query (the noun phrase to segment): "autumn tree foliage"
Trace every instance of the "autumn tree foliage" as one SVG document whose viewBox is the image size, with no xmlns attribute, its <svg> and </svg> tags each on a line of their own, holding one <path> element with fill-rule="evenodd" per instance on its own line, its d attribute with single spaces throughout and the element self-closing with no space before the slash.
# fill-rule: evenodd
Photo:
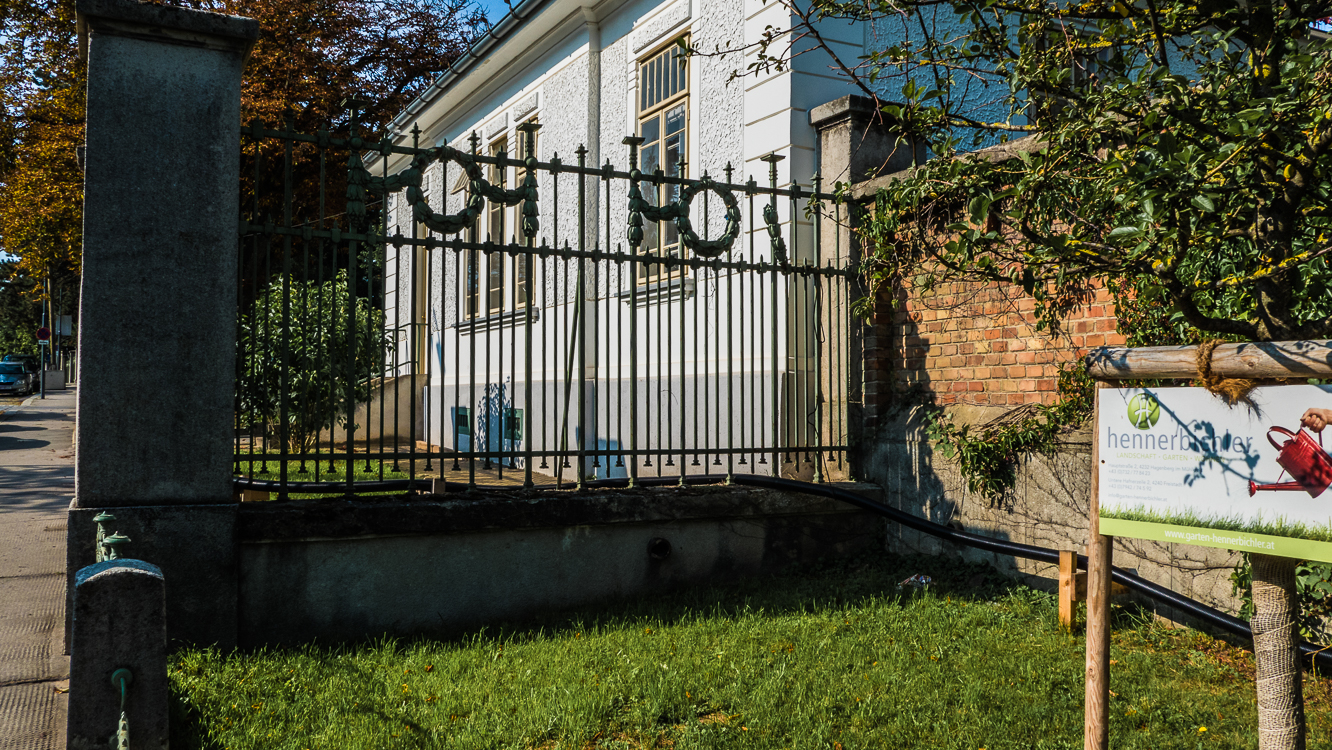
<svg viewBox="0 0 1332 750">
<path fill-rule="evenodd" d="M 73 0 L 0 0 L 0 137 L 0 251 L 19 259 L 5 266 L 9 277 L 33 279 L 40 283 L 22 285 L 36 295 L 48 279 L 58 282 L 78 274 L 81 239 L 82 214 L 81 210 L 82 178 L 74 148 L 83 142 L 85 85 L 84 69 L 74 43 L 75 17 Z"/>
<path fill-rule="evenodd" d="M 348 99 L 360 100 L 358 116 L 363 134 L 373 135 L 422 90 L 450 66 L 484 28 L 484 17 L 466 0 L 178 0 L 168 4 L 255 18 L 260 21 L 260 37 L 249 54 L 243 78 L 242 119 L 247 125 L 259 121 L 276 130 L 288 124 L 304 132 L 345 131 L 349 123 Z M 77 277 L 81 250 L 82 177 L 75 150 L 84 140 L 86 72 L 77 52 L 75 0 L 0 0 L 0 229 L 0 250 L 19 259 L 8 267 L 12 276 L 41 280 L 24 288 L 41 290 L 46 278 Z M 281 185 L 283 153 L 274 141 L 259 149 L 250 148 L 243 170 L 246 180 Z M 298 204 L 317 204 L 318 160 L 313 147 L 293 154 Z M 336 196 L 342 165 L 330 165 L 328 190 Z"/>
</svg>

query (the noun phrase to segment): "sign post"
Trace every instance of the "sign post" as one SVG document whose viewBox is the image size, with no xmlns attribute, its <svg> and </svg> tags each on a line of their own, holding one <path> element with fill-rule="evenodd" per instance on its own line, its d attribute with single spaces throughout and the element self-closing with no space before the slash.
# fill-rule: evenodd
<svg viewBox="0 0 1332 750">
<path fill-rule="evenodd" d="M 1089 518 L 1085 687 L 1084 750 L 1104 750 L 1108 748 L 1109 649 L 1110 639 L 1109 608 L 1113 538 L 1102 535 L 1099 520 L 1099 467 L 1104 461 L 1100 458 L 1099 440 L 1094 440 L 1092 451 L 1093 470 L 1091 480 L 1089 506 Z M 1094 396 L 1094 434 L 1099 435 L 1099 417 L 1102 392 L 1107 384 L 1098 381 Z"/>
<path fill-rule="evenodd" d="M 43 347 L 38 374 L 40 387 L 40 398 L 44 400 L 46 396 L 45 389 L 48 349 Z M 39 346 L 45 347 L 49 347 L 51 335 L 50 329 L 44 326 L 37 328 L 36 335 Z"/>
<path fill-rule="evenodd" d="M 1086 678 L 1084 749 L 1108 749 L 1109 649 L 1109 605 L 1112 536 L 1120 536 L 1248 551 L 1272 556 L 1332 561 L 1332 465 L 1332 459 L 1300 423 L 1308 409 L 1326 409 L 1332 418 L 1332 386 L 1274 385 L 1250 389 L 1243 405 L 1231 406 L 1203 387 L 1111 388 L 1111 380 L 1203 379 L 1200 370 L 1214 377 L 1251 380 L 1332 377 L 1332 340 L 1227 344 L 1216 346 L 1201 363 L 1198 346 L 1097 349 L 1087 356 L 1088 373 L 1097 381 L 1089 519 Z"/>
</svg>

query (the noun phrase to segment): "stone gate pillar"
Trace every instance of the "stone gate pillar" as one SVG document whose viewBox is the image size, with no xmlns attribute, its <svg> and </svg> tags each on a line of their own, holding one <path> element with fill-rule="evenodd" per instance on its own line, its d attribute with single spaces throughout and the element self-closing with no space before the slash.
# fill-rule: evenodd
<svg viewBox="0 0 1332 750">
<path fill-rule="evenodd" d="M 68 527 L 68 569 L 71 573 L 95 561 L 93 516 L 105 510 L 117 518 L 109 526 L 132 539 L 125 554 L 159 566 L 167 582 L 167 625 L 170 638 L 199 643 L 234 644 L 236 636 L 235 504 L 230 483 L 237 284 L 241 66 L 259 30 L 255 20 L 125 0 L 78 0 L 79 45 L 88 67 L 83 266 L 80 318 L 76 487 Z"/>
<path fill-rule="evenodd" d="M 810 123 L 818 132 L 819 170 L 824 190 L 833 191 L 838 183 L 856 185 L 855 198 L 836 207 L 833 221 L 822 222 L 820 244 L 823 249 L 839 248 L 846 265 L 857 266 L 863 257 L 856 229 L 860 213 L 869 209 L 873 195 L 871 181 L 910 168 L 914 160 L 924 158 L 923 150 L 902 145 L 887 131 L 873 101 L 863 96 L 849 95 L 810 109 Z M 829 342 L 841 342 L 849 375 L 845 385 L 828 382 L 831 373 L 825 366 L 823 391 L 831 400 L 841 394 L 845 399 L 845 405 L 828 404 L 824 415 L 846 414 L 845 424 L 838 424 L 825 415 L 824 434 L 841 437 L 851 445 L 848 473 L 831 473 L 832 480 L 856 479 L 858 462 L 862 460 L 855 448 L 874 432 L 880 411 L 888 406 L 887 327 L 859 318 L 849 310 L 830 306 L 821 322 Z M 867 293 L 858 276 L 848 282 L 852 302 Z"/>
</svg>

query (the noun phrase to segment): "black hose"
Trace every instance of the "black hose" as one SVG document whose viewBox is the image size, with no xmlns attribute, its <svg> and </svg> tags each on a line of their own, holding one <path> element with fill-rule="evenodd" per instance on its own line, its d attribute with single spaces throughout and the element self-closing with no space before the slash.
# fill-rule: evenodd
<svg viewBox="0 0 1332 750">
<path fill-rule="evenodd" d="M 875 513 L 908 528 L 976 549 L 1054 564 L 1059 563 L 1059 551 L 970 533 L 932 522 L 860 495 L 831 485 L 739 473 L 728 480 L 733 484 L 783 491 L 791 491 L 838 500 Z M 1155 601 L 1169 605 L 1221 631 L 1246 639 L 1252 639 L 1251 626 L 1245 621 L 1142 578 L 1128 571 L 1112 566 L 1110 579 Z M 411 489 L 430 489 L 432 480 L 403 479 L 355 484 L 364 491 L 405 491 Z M 1299 653 L 1316 666 L 1332 671 L 1332 651 L 1303 639 L 1298 645 Z M 346 489 L 346 482 L 288 482 L 287 492 L 341 491 Z M 281 482 L 248 479 L 241 477 L 234 480 L 235 488 L 277 492 Z M 583 482 L 584 489 L 626 488 L 629 480 L 621 478 Z M 728 482 L 724 475 L 701 475 L 684 478 L 686 485 L 708 485 Z M 635 483 L 642 487 L 680 485 L 680 478 L 639 478 Z M 467 483 L 447 482 L 444 488 L 450 492 L 468 490 Z M 1086 555 L 1077 555 L 1077 567 L 1086 571 L 1088 563 Z"/>
</svg>

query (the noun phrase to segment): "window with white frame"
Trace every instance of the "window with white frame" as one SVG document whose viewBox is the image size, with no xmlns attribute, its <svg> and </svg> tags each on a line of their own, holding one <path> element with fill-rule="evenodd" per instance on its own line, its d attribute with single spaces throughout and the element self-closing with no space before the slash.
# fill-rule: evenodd
<svg viewBox="0 0 1332 750">
<path fill-rule="evenodd" d="M 659 170 L 664 176 L 686 176 L 684 160 L 687 151 L 689 80 L 688 59 L 684 51 L 688 39 L 683 37 L 639 62 L 638 83 L 638 134 L 643 140 L 640 150 L 640 171 L 649 175 Z M 678 258 L 684 253 L 674 222 L 649 222 L 644 223 L 644 238 L 641 252 L 651 256 Z M 643 263 L 639 265 L 638 283 L 649 283 L 682 273 L 678 267 L 669 269 L 660 264 Z M 643 186 L 644 197 L 654 205 L 679 199 L 679 185 Z"/>
</svg>

